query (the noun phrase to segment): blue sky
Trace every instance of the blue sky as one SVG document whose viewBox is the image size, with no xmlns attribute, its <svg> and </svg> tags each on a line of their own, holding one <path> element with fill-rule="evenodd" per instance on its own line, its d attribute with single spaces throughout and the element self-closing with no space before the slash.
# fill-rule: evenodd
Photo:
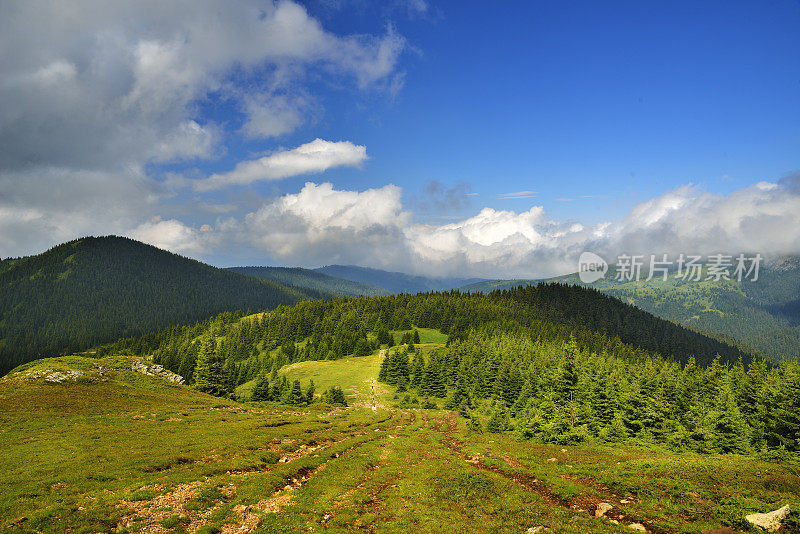
<svg viewBox="0 0 800 534">
<path fill-rule="evenodd" d="M 312 2 L 305 5 L 332 31 L 342 34 L 380 32 L 390 22 L 414 47 L 401 58 L 406 83 L 395 96 L 370 91 L 350 93 L 320 82 L 318 95 L 325 109 L 317 122 L 279 140 L 287 146 L 296 146 L 311 138 L 346 139 L 366 146 L 371 160 L 360 170 L 342 169 L 323 175 L 340 187 L 363 189 L 391 182 L 402 186 L 406 195 L 423 194 L 426 180 L 437 180 L 448 186 L 467 181 L 480 198 L 471 198 L 471 206 L 441 216 L 469 215 L 476 206 L 521 210 L 530 208 L 531 199 L 499 200 L 497 194 L 531 190 L 552 215 L 600 220 L 623 215 L 633 204 L 687 183 L 701 183 L 710 191 L 728 192 L 762 179 L 774 179 L 797 168 L 800 149 L 800 4 L 793 2 L 644 3 L 640 2 L 498 3 L 490 8 L 477 2 L 430 3 L 426 16 L 404 17 L 403 11 L 361 7 L 334 10 Z M 272 149 L 277 142 L 270 140 L 231 146 L 231 154 L 210 167 L 223 168 L 255 151 Z M 302 176 L 280 183 L 281 192 L 295 192 L 308 177 Z"/>
<path fill-rule="evenodd" d="M 20 116 L 0 116 L 0 139 L 16 149 L 0 156 L 0 220 L 10 237 L 0 238 L 0 256 L 29 254 L 73 235 L 122 233 L 220 265 L 353 263 L 435 274 L 475 274 L 538 275 L 564 271 L 582 247 L 614 254 L 635 245 L 650 251 L 669 234 L 670 249 L 755 248 L 766 231 L 789 224 L 796 205 L 780 199 L 796 192 L 794 173 L 800 168 L 800 2 L 443 2 L 415 0 L 376 3 L 320 0 L 303 3 L 244 2 L 221 17 L 220 30 L 206 30 L 219 14 L 213 7 L 167 24 L 131 2 L 95 15 L 87 2 L 84 27 L 66 26 L 67 13 L 22 12 L 5 15 L 7 25 L 55 34 L 53 49 L 37 50 L 36 39 L 7 28 L 5 42 L 21 52 L 0 56 L 0 73 L 20 84 L 6 84 L 5 101 L 21 101 Z M 318 138 L 343 151 L 330 166 L 276 176 L 230 177 L 236 165 L 296 149 Z M 54 75 L 75 83 L 76 92 L 96 91 L 114 113 L 91 118 L 19 95 L 47 94 Z M 46 210 L 64 203 L 48 191 L 59 188 L 102 192 L 88 199 L 89 208 L 118 207 L 94 219 L 75 208 L 54 215 Z M 770 233 L 765 252 L 800 253 L 800 235 L 779 239 Z M 101 52 L 100 41 L 118 31 L 119 54 Z M 680 224 L 693 217 L 706 222 L 706 231 L 686 234 Z M 41 135 L 42 124 L 66 124 L 67 135 Z M 724 215 L 740 213 L 728 235 L 720 236 Z M 313 202 L 338 208 L 318 218 Z M 196 185 L 214 175 L 223 175 L 212 188 Z M 330 184 L 330 191 L 305 187 L 305 183 Z M 660 215 L 655 222 L 642 223 L 644 213 Z M 288 36 L 264 34 L 290 28 Z M 145 110 L 132 115 L 130 101 Z M 94 140 L 81 147 L 75 136 Z M 362 146 L 367 158 L 353 155 Z M 645 232 L 651 240 L 632 239 Z"/>
</svg>

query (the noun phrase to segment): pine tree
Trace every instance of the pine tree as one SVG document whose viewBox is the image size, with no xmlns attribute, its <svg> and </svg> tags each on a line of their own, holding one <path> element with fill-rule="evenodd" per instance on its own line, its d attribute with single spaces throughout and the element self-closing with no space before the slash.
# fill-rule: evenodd
<svg viewBox="0 0 800 534">
<path fill-rule="evenodd" d="M 300 382 L 299 380 L 294 380 L 291 386 L 287 392 L 286 403 L 292 405 L 298 406 L 306 404 L 306 398 L 303 394 Z"/>
<path fill-rule="evenodd" d="M 310 404 L 314 402 L 315 392 L 315 386 L 313 380 L 310 380 L 310 382 L 306 390 L 305 395 L 306 403 Z"/>
<path fill-rule="evenodd" d="M 227 379 L 224 367 L 224 362 L 221 356 L 217 352 L 216 341 L 211 332 L 207 332 L 201 339 L 201 345 L 194 374 L 195 378 L 195 388 L 206 393 L 217 396 L 224 396 L 227 391 Z"/>
<path fill-rule="evenodd" d="M 487 423 L 486 430 L 491 433 L 498 433 L 506 431 L 509 425 L 508 416 L 505 408 L 501 402 L 498 407 L 496 407 Z"/>
<path fill-rule="evenodd" d="M 730 382 L 726 381 L 719 389 L 715 409 L 709 414 L 711 427 L 713 447 L 716 451 L 726 453 L 730 452 L 743 453 L 749 451 L 749 438 L 745 420 L 735 402 Z"/>
<path fill-rule="evenodd" d="M 417 329 L 414 329 L 412 341 L 413 343 L 418 344 L 421 342 L 419 333 Z"/>
<path fill-rule="evenodd" d="M 271 399 L 269 378 L 266 373 L 262 372 L 258 376 L 254 385 L 251 398 L 255 401 L 265 401 Z"/>
</svg>

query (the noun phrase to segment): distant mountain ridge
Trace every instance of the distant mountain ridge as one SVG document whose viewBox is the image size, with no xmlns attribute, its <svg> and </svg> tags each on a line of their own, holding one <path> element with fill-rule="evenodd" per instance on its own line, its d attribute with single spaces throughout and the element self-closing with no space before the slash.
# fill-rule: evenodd
<svg viewBox="0 0 800 534">
<path fill-rule="evenodd" d="M 388 290 L 375 286 L 335 277 L 326 274 L 318 271 L 296 267 L 292 268 L 283 267 L 257 266 L 230 267 L 228 270 L 242 274 L 270 280 L 290 286 L 298 288 L 332 293 L 336 295 L 355 296 L 373 296 L 390 294 Z"/>
<path fill-rule="evenodd" d="M 329 265 L 315 269 L 315 271 L 338 278 L 379 287 L 393 293 L 415 293 L 433 291 L 443 291 L 458 288 L 462 286 L 483 281 L 484 279 L 477 278 L 429 277 L 349 265 Z"/>
<path fill-rule="evenodd" d="M 55 247 L 39 255 L 0 260 L 0 376 L 17 365 L 39 357 L 77 351 L 122 337 L 142 335 L 171 325 L 195 322 L 225 311 L 266 309 L 307 299 L 328 298 L 330 294 L 307 289 L 303 290 L 214 267 L 123 237 L 84 237 Z"/>
<path fill-rule="evenodd" d="M 700 331 L 712 333 L 724 339 L 736 340 L 776 359 L 800 357 L 800 256 L 787 256 L 762 262 L 758 281 L 742 280 L 706 280 L 691 282 L 679 279 L 673 271 L 665 282 L 659 277 L 649 281 L 644 280 L 625 282 L 615 280 L 615 266 L 610 266 L 606 277 L 592 284 L 583 284 L 576 273 L 545 279 L 527 279 L 486 281 L 461 287 L 465 291 L 488 292 L 498 289 L 509 289 L 519 286 L 535 285 L 540 282 L 555 282 L 592 287 L 660 317 L 683 324 Z"/>
</svg>

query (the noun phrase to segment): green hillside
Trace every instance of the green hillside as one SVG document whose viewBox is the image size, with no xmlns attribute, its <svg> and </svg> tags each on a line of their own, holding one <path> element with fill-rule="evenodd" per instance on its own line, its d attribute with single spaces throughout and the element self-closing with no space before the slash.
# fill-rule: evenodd
<svg viewBox="0 0 800 534">
<path fill-rule="evenodd" d="M 598 441 L 564 444 L 521 439 L 516 431 L 476 431 L 476 421 L 485 427 L 495 409 L 490 402 L 476 402 L 468 420 L 449 410 L 404 406 L 394 386 L 383 384 L 387 406 L 333 406 L 317 400 L 299 407 L 275 402 L 243 403 L 206 395 L 191 388 L 131 371 L 132 358 L 116 354 L 104 358 L 68 357 L 38 360 L 0 380 L 0 417 L 4 445 L 0 454 L 0 531 L 24 534 L 76 532 L 252 533 L 301 532 L 533 532 L 610 534 L 634 531 L 627 525 L 638 524 L 652 533 L 675 534 L 725 527 L 750 532 L 744 515 L 795 503 L 800 486 L 796 460 L 788 453 L 774 455 L 677 452 L 632 439 L 611 443 Z M 330 374 L 345 377 L 354 360 L 341 359 L 307 369 L 307 378 L 319 381 Z M 795 507 L 784 527 L 789 533 L 800 516 Z M 602 503 L 612 506 L 602 517 L 596 517 Z M 341 387 L 354 388 L 360 384 L 351 381 Z"/>
<path fill-rule="evenodd" d="M 228 310 L 260 310 L 322 296 L 317 292 L 292 288 L 273 282 L 246 276 L 209 266 L 130 239 L 113 237 L 89 237 L 62 244 L 40 255 L 0 261 L 0 374 L 36 357 L 77 351 L 122 337 L 136 336 L 174 324 L 194 322 Z"/>
<path fill-rule="evenodd" d="M 348 296 L 372 296 L 390 294 L 387 290 L 370 285 L 334 277 L 314 270 L 299 268 L 250 266 L 246 267 L 232 267 L 227 270 L 242 274 L 270 280 L 297 288 Z"/>
<path fill-rule="evenodd" d="M 688 282 L 678 278 L 672 273 L 666 282 L 660 279 L 634 281 L 622 283 L 613 280 L 615 272 L 613 265 L 605 279 L 588 285 L 660 317 L 683 324 L 697 330 L 712 333 L 724 339 L 736 340 L 776 359 L 800 357 L 800 257 L 787 257 L 762 264 L 758 281 L 712 281 Z M 462 290 L 483 292 L 537 284 L 541 280 L 500 280 L 482 282 L 463 287 Z M 546 281 L 583 285 L 575 274 L 547 279 Z"/>
</svg>

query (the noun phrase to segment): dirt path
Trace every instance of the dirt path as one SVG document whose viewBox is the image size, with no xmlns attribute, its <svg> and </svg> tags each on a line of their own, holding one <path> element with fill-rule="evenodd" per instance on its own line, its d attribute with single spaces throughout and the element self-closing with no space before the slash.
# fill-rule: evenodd
<svg viewBox="0 0 800 534">
<path fill-rule="evenodd" d="M 453 413 L 448 413 L 441 419 L 441 423 L 434 421 L 435 428 L 444 434 L 443 442 L 445 446 L 475 468 L 493 473 L 513 482 L 538 495 L 551 505 L 580 513 L 594 513 L 600 503 L 608 503 L 613 505 L 612 509 L 604 515 L 605 519 L 623 525 L 637 523 L 644 526 L 650 534 L 669 534 L 665 531 L 654 526 L 648 521 L 625 512 L 622 507 L 629 502 L 625 499 L 607 489 L 599 489 L 593 480 L 585 479 L 574 479 L 570 477 L 563 477 L 593 488 L 597 492 L 603 494 L 602 498 L 592 495 L 577 495 L 569 499 L 556 495 L 550 487 L 535 477 L 525 474 L 506 470 L 493 465 L 488 465 L 483 462 L 483 455 L 469 455 L 463 452 L 464 443 L 454 437 L 457 427 L 457 415 Z M 503 460 L 510 466 L 514 468 L 525 467 L 512 458 L 504 456 Z"/>
</svg>

